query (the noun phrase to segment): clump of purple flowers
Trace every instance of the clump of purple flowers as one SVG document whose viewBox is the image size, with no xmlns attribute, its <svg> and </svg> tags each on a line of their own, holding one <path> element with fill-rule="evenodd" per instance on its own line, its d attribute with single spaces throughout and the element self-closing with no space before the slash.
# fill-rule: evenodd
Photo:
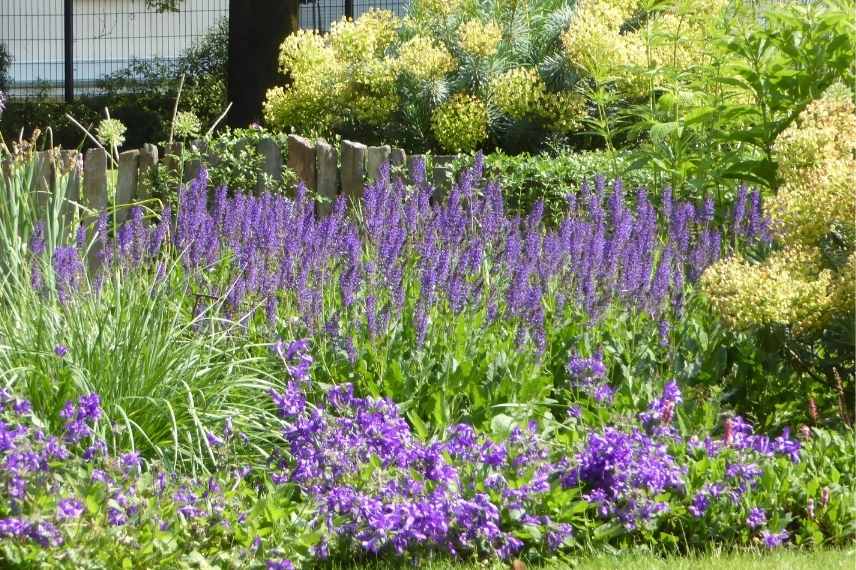
<svg viewBox="0 0 856 570">
<path fill-rule="evenodd" d="M 547 514 L 537 514 L 542 501 L 551 488 L 550 481 L 558 468 L 550 462 L 547 450 L 538 440 L 534 423 L 529 430 L 514 429 L 506 442 L 496 443 L 467 425 L 452 426 L 445 440 L 424 443 L 414 435 L 395 404 L 388 400 L 355 397 L 352 384 L 331 388 L 317 407 L 309 407 L 303 398 L 274 398 L 288 424 L 283 434 L 290 454 L 279 462 L 279 481 L 295 483 L 313 499 L 318 509 L 317 519 L 337 540 L 346 540 L 374 554 L 386 550 L 401 554 L 415 547 L 435 548 L 455 555 L 487 549 L 504 559 L 518 552 L 524 545 L 508 525 L 506 513 L 516 511 L 524 523 L 544 529 L 549 548 L 557 548 L 571 535 L 570 525 L 554 522 Z M 365 471 L 366 464 L 377 466 L 370 474 Z"/>
<path fill-rule="evenodd" d="M 672 420 L 675 414 L 677 405 L 683 401 L 679 387 L 675 381 L 670 381 L 665 384 L 661 397 L 657 398 L 651 402 L 647 410 L 639 415 L 640 424 L 650 433 L 654 433 L 661 436 L 666 435 L 672 437 L 678 437 L 677 431 L 672 426 Z"/>
<path fill-rule="evenodd" d="M 754 507 L 750 509 L 750 510 L 748 515 L 746 519 L 746 523 L 748 527 L 754 530 L 767 523 L 767 519 L 766 512 L 760 508 Z"/>
<path fill-rule="evenodd" d="M 73 444 L 89 438 L 93 436 L 93 426 L 100 418 L 102 414 L 100 403 L 100 397 L 96 394 L 90 394 L 81 397 L 76 406 L 72 401 L 67 402 L 60 414 L 60 417 L 66 420 L 65 429 L 65 438 L 67 442 Z"/>
<path fill-rule="evenodd" d="M 584 358 L 572 353 L 566 367 L 571 379 L 571 386 L 590 395 L 598 402 L 607 403 L 611 402 L 615 392 L 605 381 L 606 367 L 603 361 L 602 352 L 596 351 L 592 357 Z"/>
<path fill-rule="evenodd" d="M 741 502 L 758 483 L 764 471 L 760 464 L 765 459 L 780 455 L 787 457 L 794 463 L 799 462 L 801 445 L 798 441 L 791 439 L 787 427 L 780 436 L 772 440 L 767 436 L 755 434 L 751 425 L 738 416 L 726 420 L 722 439 L 707 438 L 702 442 L 695 438 L 689 439 L 690 448 L 703 451 L 708 458 L 725 457 L 726 463 L 724 477 L 718 478 L 711 477 L 693 497 L 688 510 L 696 518 L 704 518 L 713 508 L 729 510 L 738 508 Z M 745 519 L 745 524 L 752 530 L 762 529 L 761 533 L 767 547 L 779 546 L 788 536 L 787 532 L 771 533 L 762 527 L 767 524 L 767 512 L 759 507 L 751 507 Z"/>
<path fill-rule="evenodd" d="M 602 431 L 590 434 L 584 448 L 576 457 L 575 464 L 562 476 L 562 484 L 565 488 L 580 485 L 586 490 L 585 499 L 595 505 L 599 515 L 604 518 L 617 518 L 628 530 L 633 530 L 643 523 L 650 521 L 668 509 L 668 503 L 654 499 L 665 491 L 681 492 L 685 488 L 684 476 L 686 469 L 678 465 L 664 444 L 636 429 L 628 432 L 609 427 Z"/>
<path fill-rule="evenodd" d="M 177 217 L 167 207 L 157 224 L 147 227 L 138 208 L 111 240 L 104 217 L 96 226 L 97 244 L 103 272 L 111 267 L 136 268 L 147 262 L 155 265 L 166 245 L 171 245 L 205 299 L 228 317 L 243 322 L 256 314 L 275 327 L 285 307 L 310 337 L 326 339 L 353 358 L 356 341 L 374 343 L 400 332 L 402 322 L 413 327 L 418 347 L 430 342 L 431 328 L 465 314 L 478 317 L 539 357 L 546 350 L 552 323 L 571 314 L 594 322 L 615 302 L 667 324 L 672 314 L 682 311 L 684 283 L 693 281 L 722 254 L 723 243 L 758 239 L 756 227 L 735 216 L 736 238 L 725 240 L 713 223 L 712 201 L 699 208 L 689 202 L 672 202 L 670 192 L 664 193 L 664 206 L 658 214 L 644 189 L 629 194 L 618 180 L 610 188 L 601 176 L 569 198 L 567 215 L 554 227 L 545 226 L 540 202 L 524 218 L 507 213 L 499 185 L 482 180 L 483 157 L 477 157 L 475 166 L 464 171 L 443 202 L 438 200 L 418 167 L 414 189 L 391 177 L 387 165 L 364 190 L 360 217 L 347 217 L 347 200 L 340 196 L 328 215 L 319 216 L 305 187 L 299 186 L 294 199 L 266 194 L 255 196 L 209 188 L 205 169 L 180 191 Z M 79 250 L 67 247 L 54 255 L 60 295 L 63 299 L 80 284 Z M 215 264 L 225 271 L 208 271 Z"/>
</svg>

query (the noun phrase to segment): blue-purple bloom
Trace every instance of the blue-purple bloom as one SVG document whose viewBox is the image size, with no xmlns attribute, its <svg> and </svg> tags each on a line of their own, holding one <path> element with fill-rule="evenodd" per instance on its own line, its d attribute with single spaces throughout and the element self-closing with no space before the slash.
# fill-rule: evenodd
<svg viewBox="0 0 856 570">
<path fill-rule="evenodd" d="M 762 541 L 765 547 L 772 549 L 779 547 L 786 542 L 789 537 L 789 533 L 784 529 L 777 533 L 764 530 L 761 534 Z"/>
<path fill-rule="evenodd" d="M 84 506 L 79 500 L 71 498 L 59 500 L 57 508 L 57 517 L 61 520 L 74 520 L 79 518 L 84 511 Z"/>
<path fill-rule="evenodd" d="M 749 528 L 754 530 L 766 524 L 767 520 L 766 512 L 762 509 L 757 507 L 750 508 L 750 510 L 746 519 L 746 523 Z"/>
</svg>

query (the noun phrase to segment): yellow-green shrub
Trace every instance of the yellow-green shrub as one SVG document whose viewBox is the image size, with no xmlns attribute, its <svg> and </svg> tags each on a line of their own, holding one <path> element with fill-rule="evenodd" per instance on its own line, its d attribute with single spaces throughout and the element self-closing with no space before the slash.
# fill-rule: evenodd
<svg viewBox="0 0 856 570">
<path fill-rule="evenodd" d="M 442 44 L 438 44 L 434 39 L 426 36 L 416 35 L 404 43 L 400 47 L 397 61 L 398 67 L 401 71 L 418 80 L 436 80 L 441 78 L 453 71 L 455 67 L 455 60 L 449 51 Z"/>
<path fill-rule="evenodd" d="M 506 116 L 517 119 L 543 112 L 543 106 L 546 95 L 546 88 L 536 69 L 529 67 L 517 67 L 509 70 L 495 77 L 490 84 L 491 101 Z"/>
<path fill-rule="evenodd" d="M 852 314 L 854 307 L 854 280 L 856 276 L 856 259 L 853 240 L 856 227 L 856 115 L 851 92 L 840 84 L 834 86 L 806 108 L 792 125 L 780 134 L 774 146 L 782 184 L 771 206 L 772 228 L 782 247 L 763 262 L 755 263 L 739 256 L 718 262 L 704 273 L 702 285 L 713 305 L 729 324 L 739 329 L 770 325 L 786 325 L 801 333 L 821 328 L 832 318 Z M 838 264 L 822 253 L 831 234 L 838 250 L 844 249 L 845 262 Z"/>
<path fill-rule="evenodd" d="M 338 125 L 348 120 L 354 120 L 371 125 L 378 125 L 388 120 L 399 104 L 395 90 L 396 73 L 394 61 L 386 56 L 386 52 L 397 36 L 398 19 L 390 12 L 371 10 L 355 21 L 342 20 L 332 25 L 330 34 L 323 36 L 315 32 L 302 30 L 286 38 L 281 47 L 280 64 L 282 72 L 288 75 L 291 81 L 289 87 L 276 87 L 268 91 L 264 107 L 265 120 L 274 127 L 285 130 L 293 129 L 308 134 L 328 134 Z"/>
<path fill-rule="evenodd" d="M 487 57 L 495 55 L 502 38 L 502 30 L 494 21 L 483 22 L 477 19 L 472 19 L 463 23 L 458 30 L 458 41 L 463 51 L 470 55 L 478 57 Z"/>
<path fill-rule="evenodd" d="M 488 114 L 485 104 L 477 97 L 465 94 L 457 94 L 436 109 L 432 118 L 432 128 L 435 136 L 440 144 L 445 150 L 453 152 L 463 152 L 475 150 L 488 139 Z"/>
</svg>

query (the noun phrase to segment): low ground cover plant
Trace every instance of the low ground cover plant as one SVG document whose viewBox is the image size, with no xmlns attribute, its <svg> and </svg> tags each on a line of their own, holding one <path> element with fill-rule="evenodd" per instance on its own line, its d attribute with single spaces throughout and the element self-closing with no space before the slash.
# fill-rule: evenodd
<svg viewBox="0 0 856 570">
<path fill-rule="evenodd" d="M 791 540 L 810 543 L 846 540 L 852 531 L 852 493 L 834 469 L 835 454 L 845 458 L 853 445 L 820 430 L 807 435 L 801 444 L 786 432 L 774 439 L 754 434 L 752 427 L 737 417 L 728 419 L 720 437 L 681 433 L 676 421 L 680 415 L 681 393 L 673 382 L 643 412 L 623 425 L 580 431 L 574 415 L 556 429 L 579 440 L 569 447 L 550 445 L 543 427 L 534 421 L 489 438 L 465 424 L 452 425 L 443 439 L 425 440 L 414 433 L 395 404 L 388 400 L 355 397 L 352 384 L 334 386 L 315 399 L 306 340 L 276 345 L 288 377 L 283 392 L 270 392 L 281 418 L 268 426 L 277 439 L 268 467 L 255 470 L 243 466 L 235 449 L 248 444 L 229 419 L 207 438 L 217 454 L 217 470 L 202 476 L 174 473 L 133 453 L 114 449 L 100 436 L 106 432 L 98 394 L 88 394 L 62 407 L 63 428 L 47 432 L 27 401 L 5 390 L 2 394 L 2 470 L 4 506 L 0 514 L 0 545 L 6 561 L 14 565 L 190 567 L 197 566 L 290 568 L 323 559 L 364 555 L 409 555 L 434 550 L 465 558 L 480 553 L 505 559 L 529 551 L 553 556 L 588 543 L 653 541 L 673 546 L 724 541 L 775 548 Z"/>
</svg>

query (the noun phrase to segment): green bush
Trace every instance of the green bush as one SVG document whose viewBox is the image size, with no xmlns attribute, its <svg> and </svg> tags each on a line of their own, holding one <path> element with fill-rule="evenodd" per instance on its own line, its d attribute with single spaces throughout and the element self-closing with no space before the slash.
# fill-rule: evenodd
<svg viewBox="0 0 856 570">
<path fill-rule="evenodd" d="M 442 2 L 412 1 L 407 18 L 399 19 L 386 12 L 370 12 L 354 22 L 337 21 L 327 37 L 302 31 L 284 40 L 279 63 L 291 83 L 268 91 L 265 116 L 271 128 L 397 144 L 411 151 L 468 151 L 497 148 L 509 153 L 541 151 L 558 142 L 580 148 L 633 149 L 633 164 L 655 168 L 679 196 L 697 199 L 714 192 L 722 199 L 733 198 L 733 189 L 741 180 L 771 188 L 776 185 L 771 143 L 811 99 L 836 80 L 852 81 L 856 39 L 850 20 L 853 4 L 847 0 L 814 0 L 804 3 L 765 3 L 725 0 L 709 5 L 699 0 L 652 2 L 614 0 L 505 2 L 499 0 Z"/>
<path fill-rule="evenodd" d="M 597 175 L 606 176 L 610 181 L 620 178 L 627 189 L 631 190 L 643 187 L 651 189 L 661 187 L 661 178 L 655 170 L 632 167 L 632 157 L 625 153 L 610 153 L 606 151 L 588 151 L 576 152 L 561 150 L 555 153 L 510 155 L 498 152 L 486 156 L 485 167 L 489 177 L 498 180 L 502 187 L 509 208 L 522 214 L 529 211 L 536 201 L 543 200 L 545 207 L 545 216 L 552 220 L 559 219 L 566 209 L 566 195 L 577 192 L 583 182 L 592 184 Z"/>
</svg>

